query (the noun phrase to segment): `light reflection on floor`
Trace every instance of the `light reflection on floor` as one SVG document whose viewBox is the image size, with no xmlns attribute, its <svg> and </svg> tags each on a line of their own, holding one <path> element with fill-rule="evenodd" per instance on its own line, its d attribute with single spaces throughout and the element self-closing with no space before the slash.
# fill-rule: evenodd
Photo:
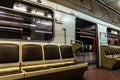
<svg viewBox="0 0 120 80">
<path fill-rule="evenodd" d="M 88 69 L 92 69 L 96 68 L 96 54 L 95 54 L 92 52 L 86 52 L 88 53 L 83 53 L 85 54 L 81 53 L 77 54 L 77 57 L 79 61 L 87 61 L 89 65 L 88 68 Z"/>
</svg>

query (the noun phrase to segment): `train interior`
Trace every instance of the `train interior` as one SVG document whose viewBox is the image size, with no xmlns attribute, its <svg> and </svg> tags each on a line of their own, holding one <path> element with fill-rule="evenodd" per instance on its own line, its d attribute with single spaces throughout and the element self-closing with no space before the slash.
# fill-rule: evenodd
<svg viewBox="0 0 120 80">
<path fill-rule="evenodd" d="M 0 25 L 0 39 L 1 37 L 0 44 L 0 80 L 18 80 L 16 79 L 23 80 L 61 80 L 78 79 L 76 78 L 82 79 L 84 73 L 87 69 L 88 65 L 88 63 L 84 61 L 80 63 L 81 62 L 78 62 L 74 55 L 74 51 L 80 47 L 79 43 L 74 45 L 68 44 L 54 44 L 48 42 L 53 38 L 54 32 L 53 34 L 54 28 L 54 19 L 53 10 L 49 8 L 44 7 L 28 1 L 24 1 L 18 0 L 14 2 L 12 7 L 10 6 L 0 7 L 0 20 L 1 18 Z M 68 77 L 63 75 L 67 75 L 71 77 Z M 77 48 L 75 48 L 76 46 L 77 44 Z M 9 8 L 4 8 L 7 7 Z"/>
<path fill-rule="evenodd" d="M 67 6 L 62 6 L 59 2 L 60 1 L 63 5 L 66 1 L 69 3 L 66 5 L 74 5 L 74 7 L 78 6 L 86 9 L 91 11 L 91 7 L 87 6 L 91 0 L 59 0 L 55 0 L 59 3 L 53 2 L 54 0 L 2 0 L 0 2 L 0 80 L 119 80 L 120 78 L 120 46 L 119 48 L 120 42 L 120 27 L 116 26 L 106 23 L 103 19 L 103 23 L 98 19 L 99 23 L 90 20 L 89 17 L 84 14 L 84 17 L 81 17 L 83 14 L 75 9 L 71 9 Z M 107 16 L 105 15 L 101 16 L 111 20 L 111 16 L 107 12 Z M 95 4 L 96 8 L 104 11 L 108 11 L 100 7 Z M 93 1 L 109 1 L 109 0 L 92 0 Z M 66 14 L 70 20 L 67 22 L 68 18 L 65 19 Z M 92 17 L 93 20 L 97 20 L 96 18 Z M 52 7 L 49 3 L 53 3 Z M 83 2 L 80 5 L 79 2 Z M 98 14 L 102 14 L 99 11 Z M 59 14 L 56 19 L 56 15 Z M 62 28 L 63 32 L 60 32 Z M 76 3 L 73 1 L 78 1 Z M 84 3 L 84 1 L 87 2 L 88 3 Z M 69 33 L 66 35 L 67 31 Z M 114 1 L 115 0 L 110 0 L 110 1 Z M 59 39 L 52 39 L 57 38 Z M 64 30 L 64 35 L 63 33 Z"/>
<path fill-rule="evenodd" d="M 96 62 L 97 59 L 96 54 L 97 56 L 97 52 L 96 48 L 97 50 L 96 45 L 97 45 L 96 42 L 96 26 L 97 28 L 96 24 L 95 24 L 91 22 L 87 21 L 77 18 L 76 19 L 76 40 L 80 40 L 82 42 L 83 48 L 81 47 L 79 51 L 78 49 L 77 55 L 80 60 L 82 60 L 82 59 L 88 62 L 89 66 L 89 68 L 96 68 L 97 62 L 96 64 L 97 60 Z"/>
</svg>

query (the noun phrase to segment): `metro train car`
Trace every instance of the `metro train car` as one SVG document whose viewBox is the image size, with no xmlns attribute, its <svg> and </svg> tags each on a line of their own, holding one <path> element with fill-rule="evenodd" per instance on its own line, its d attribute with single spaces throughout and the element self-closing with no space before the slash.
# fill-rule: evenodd
<svg viewBox="0 0 120 80">
<path fill-rule="evenodd" d="M 120 68 L 120 49 L 119 45 L 120 41 L 119 39 L 120 27 L 120 23 L 119 19 L 111 20 L 115 22 L 113 24 L 108 20 L 109 14 L 107 13 L 108 17 L 104 19 L 92 16 L 88 12 L 92 9 L 89 4 L 97 4 L 97 0 L 94 0 L 89 3 L 90 0 L 85 0 L 85 2 L 81 0 L 80 1 L 76 0 L 19 0 L 2 0 L 0 3 L 0 80 L 85 80 L 86 75 L 87 71 L 100 68 L 107 69 L 111 70 Z M 115 14 L 115 18 L 117 17 L 119 18 L 119 15 Z M 78 3 L 82 1 L 84 3 Z M 86 12 L 83 12 L 84 8 Z"/>
<path fill-rule="evenodd" d="M 79 60 L 83 60 L 88 62 L 89 66 L 96 67 L 102 67 L 112 69 L 117 68 L 116 64 L 118 64 L 119 63 L 113 64 L 106 63 L 106 57 L 111 56 L 117 53 L 114 52 L 120 53 L 119 52 L 119 50 L 116 50 L 111 53 L 111 50 L 110 52 L 106 50 L 104 51 L 102 50 L 102 46 L 112 47 L 116 49 L 120 42 L 119 41 L 120 19 L 119 15 L 112 12 L 109 12 L 109 10 L 103 8 L 103 6 L 101 9 L 101 4 L 97 5 L 96 4 L 101 0 L 92 0 L 94 1 L 88 0 L 89 1 L 85 0 L 80 1 L 78 0 L 58 0 L 60 1 L 54 0 L 41 0 L 41 4 L 45 5 L 52 8 L 54 10 L 55 14 L 55 37 L 52 43 L 61 43 L 70 44 L 72 40 L 77 40 L 81 47 L 76 54 L 79 59 Z M 107 55 L 105 54 L 111 54 L 109 55 L 105 56 Z M 93 15 L 90 13 L 94 13 Z M 93 10 L 94 12 L 90 11 Z M 116 55 L 115 55 L 115 56 L 120 57 Z M 101 15 L 100 13 L 101 11 Z M 112 62 L 114 63 L 114 61 Z M 36 1 L 37 3 L 37 0 Z M 80 3 L 81 2 L 83 3 Z M 83 9 L 84 8 L 86 9 Z M 105 53 L 106 52 L 108 53 Z"/>
<path fill-rule="evenodd" d="M 0 39 L 1 37 L 0 44 L 0 80 L 57 80 L 55 79 L 59 80 L 78 79 L 76 78 L 82 79 L 83 77 L 84 72 L 87 70 L 88 64 L 86 61 L 83 61 L 79 62 L 75 56 L 75 52 L 80 46 L 80 44 L 70 43 L 72 44 L 52 43 L 54 37 L 55 25 L 54 11 L 52 9 L 34 2 L 28 1 L 15 0 L 11 0 L 11 2 L 7 1 L 9 2 L 3 1 L 1 2 L 0 11 Z M 70 77 L 64 77 L 64 75 L 68 76 Z"/>
</svg>

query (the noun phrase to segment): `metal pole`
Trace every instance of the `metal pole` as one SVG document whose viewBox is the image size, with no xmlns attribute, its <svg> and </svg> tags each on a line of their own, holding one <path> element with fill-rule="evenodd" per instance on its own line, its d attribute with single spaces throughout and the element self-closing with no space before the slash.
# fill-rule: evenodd
<svg viewBox="0 0 120 80">
<path fill-rule="evenodd" d="M 62 28 L 62 29 L 64 32 L 64 42 L 66 45 L 66 28 Z"/>
</svg>

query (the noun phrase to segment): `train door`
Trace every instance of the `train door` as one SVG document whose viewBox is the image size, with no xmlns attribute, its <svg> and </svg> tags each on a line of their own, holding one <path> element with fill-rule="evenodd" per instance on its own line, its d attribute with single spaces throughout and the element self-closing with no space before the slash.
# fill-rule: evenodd
<svg viewBox="0 0 120 80">
<path fill-rule="evenodd" d="M 92 68 L 96 68 L 97 63 L 95 62 L 98 60 L 96 56 L 97 56 L 97 47 L 96 40 L 97 42 L 96 35 L 96 28 L 97 30 L 96 26 L 97 27 L 95 23 L 93 23 L 77 18 L 76 19 L 76 31 L 75 32 L 76 36 L 76 40 L 78 40 L 82 42 L 83 44 L 83 50 L 81 47 L 81 49 L 77 51 L 77 55 L 79 59 L 83 59 L 88 62 L 89 66 L 87 67 L 91 69 Z"/>
</svg>

